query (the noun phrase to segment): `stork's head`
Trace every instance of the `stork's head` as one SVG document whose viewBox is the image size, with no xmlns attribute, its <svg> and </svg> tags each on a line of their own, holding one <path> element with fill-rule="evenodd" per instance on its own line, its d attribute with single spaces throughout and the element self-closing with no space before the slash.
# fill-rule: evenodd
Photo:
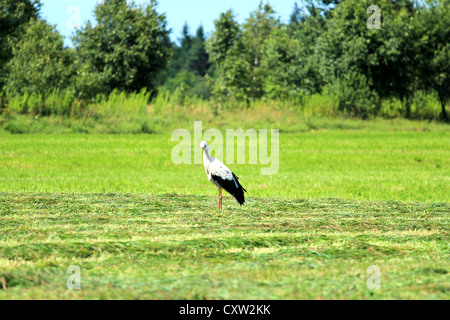
<svg viewBox="0 0 450 320">
<path fill-rule="evenodd" d="M 203 151 L 208 150 L 209 147 L 207 142 L 206 141 L 202 141 L 200 144 L 200 148 L 201 147 Z"/>
</svg>

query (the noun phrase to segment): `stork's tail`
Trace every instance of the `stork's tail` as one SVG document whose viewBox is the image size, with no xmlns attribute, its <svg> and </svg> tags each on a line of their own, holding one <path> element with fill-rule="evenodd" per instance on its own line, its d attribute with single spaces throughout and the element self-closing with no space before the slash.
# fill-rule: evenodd
<svg viewBox="0 0 450 320">
<path fill-rule="evenodd" d="M 239 178 L 235 175 L 233 174 L 238 186 L 238 188 L 234 188 L 230 194 L 234 195 L 233 196 L 241 206 L 245 203 L 245 199 L 244 192 L 247 192 L 245 188 L 239 183 Z"/>
</svg>

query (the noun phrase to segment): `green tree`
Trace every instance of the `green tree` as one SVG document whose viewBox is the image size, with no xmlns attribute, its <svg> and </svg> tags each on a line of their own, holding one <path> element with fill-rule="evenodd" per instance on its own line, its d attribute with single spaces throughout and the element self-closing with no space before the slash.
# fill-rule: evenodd
<svg viewBox="0 0 450 320">
<path fill-rule="evenodd" d="M 203 27 L 201 25 L 197 30 L 195 38 L 193 38 L 189 52 L 189 57 L 188 70 L 197 74 L 202 77 L 206 75 L 212 65 L 209 61 L 209 56 L 206 51 L 206 47 L 205 43 L 206 39 L 204 33 Z"/>
<path fill-rule="evenodd" d="M 313 6 L 308 7 L 307 14 L 296 5 L 293 10 L 289 24 L 274 28 L 266 43 L 262 66 L 268 71 L 264 81 L 264 91 L 272 98 L 279 98 L 283 99 L 296 96 L 300 93 L 304 93 L 309 94 L 319 92 L 323 84 L 314 55 L 316 41 L 325 30 L 325 18 L 322 10 Z"/>
<path fill-rule="evenodd" d="M 153 0 L 146 6 L 138 6 L 133 3 L 127 4 L 127 0 L 106 0 L 95 7 L 94 14 L 98 25 L 94 26 L 90 23 L 76 33 L 74 41 L 81 66 L 85 76 L 91 79 L 99 79 L 103 93 L 108 94 L 116 89 L 128 92 L 138 91 L 144 88 L 154 90 L 159 73 L 166 67 L 170 52 L 167 43 L 168 32 L 164 15 L 156 12 L 157 1 Z"/>
<path fill-rule="evenodd" d="M 210 60 L 220 66 L 224 62 L 228 55 L 230 51 L 233 47 L 241 44 L 241 40 L 242 34 L 239 24 L 235 20 L 232 10 L 222 13 L 218 19 L 214 21 L 215 26 L 215 30 L 208 40 L 207 43 L 207 51 L 210 56 Z"/>
<path fill-rule="evenodd" d="M 300 55 L 302 52 L 302 43 L 297 37 L 293 37 L 289 31 L 287 26 L 282 26 L 272 32 L 267 42 L 261 64 L 264 69 L 268 70 L 266 76 L 263 80 L 265 93 L 268 97 L 278 99 L 284 99 L 297 96 L 300 92 L 305 78 L 302 71 L 306 62 L 301 59 Z"/>
<path fill-rule="evenodd" d="M 195 37 L 190 34 L 188 25 L 186 23 L 183 27 L 181 39 L 179 39 L 180 45 L 172 44 L 171 49 L 173 52 L 172 57 L 170 60 L 166 71 L 165 80 L 169 78 L 174 78 L 179 72 L 191 72 L 203 77 L 208 71 L 211 65 L 208 54 L 205 47 L 205 37 L 202 25 L 198 29 Z"/>
<path fill-rule="evenodd" d="M 189 96 L 196 96 L 205 99 L 210 98 L 210 90 L 205 76 L 209 71 L 211 64 L 205 48 L 205 37 L 202 25 L 198 28 L 195 37 L 190 34 L 188 25 L 184 24 L 182 32 L 182 36 L 179 40 L 180 45 L 172 43 L 170 47 L 173 53 L 167 67 L 163 72 L 160 83 L 164 88 L 177 95 L 179 104 L 184 104 L 185 98 Z"/>
<path fill-rule="evenodd" d="M 33 19 L 25 28 L 24 34 L 12 49 L 13 57 L 7 65 L 8 75 L 5 88 L 7 92 L 13 95 L 27 93 L 46 93 L 55 90 L 67 88 L 70 84 L 71 78 L 73 74 L 73 60 L 70 51 L 64 48 L 64 42 L 63 37 L 56 31 L 55 27 L 48 25 L 45 21 Z"/>
<path fill-rule="evenodd" d="M 165 85 L 169 81 L 176 78 L 179 73 L 187 70 L 188 62 L 188 55 L 191 45 L 191 37 L 187 23 L 183 26 L 181 38 L 178 39 L 180 44 L 181 45 L 177 45 L 176 43 L 169 40 L 167 46 L 170 52 L 170 57 L 168 61 L 167 66 L 161 73 L 159 85 Z M 170 86 L 171 88 L 173 81 Z"/>
<path fill-rule="evenodd" d="M 246 22 L 241 28 L 235 20 L 231 11 L 221 14 L 220 18 L 215 21 L 216 28 L 213 34 L 208 41 L 207 50 L 210 55 L 212 62 L 216 63 L 217 69 L 216 74 L 215 93 L 227 97 L 227 96 L 248 102 L 252 99 L 256 99 L 261 98 L 264 94 L 264 81 L 268 70 L 263 67 L 261 63 L 263 59 L 266 43 L 274 28 L 280 25 L 279 20 L 275 18 L 275 12 L 268 3 L 264 5 L 261 1 L 256 11 L 252 12 Z"/>
<path fill-rule="evenodd" d="M 354 0 L 347 0 L 337 5 L 336 9 L 332 10 L 327 20 L 326 31 L 318 38 L 315 52 L 321 75 L 329 84 L 338 81 L 348 84 L 352 83 L 345 80 L 344 76 L 350 73 L 363 75 L 359 79 L 366 79 L 369 89 L 362 92 L 375 92 L 382 98 L 395 96 L 400 98 L 404 103 L 406 116 L 410 116 L 410 105 L 417 76 L 416 66 L 419 58 L 417 54 L 417 31 L 415 27 L 416 15 L 411 1 L 394 1 L 386 0 L 378 2 L 382 15 L 381 29 L 368 29 L 366 22 L 369 16 L 366 10 L 373 3 L 369 0 L 360 1 Z M 369 100 L 377 101 L 371 97 L 365 97 Z"/>
<path fill-rule="evenodd" d="M 215 20 L 215 30 L 207 41 L 206 50 L 210 57 L 210 61 L 216 65 L 214 78 L 213 93 L 221 101 L 226 98 L 236 98 L 248 101 L 250 92 L 251 72 L 250 64 L 242 56 L 245 49 L 242 39 L 242 32 L 240 26 L 235 20 L 234 13 L 230 10 L 221 14 L 219 19 Z"/>
<path fill-rule="evenodd" d="M 441 115 L 445 121 L 449 121 L 449 117 L 446 111 L 446 104 L 450 97 L 450 29 L 449 25 L 450 21 L 450 1 L 428 1 L 425 5 L 420 8 L 420 23 L 419 25 L 421 36 L 419 43 L 420 51 L 420 58 L 418 66 L 420 71 L 419 82 L 421 88 L 427 91 L 433 90 L 437 92 L 441 105 L 442 110 Z"/>
<path fill-rule="evenodd" d="M 251 98 L 255 99 L 260 98 L 264 95 L 263 84 L 267 73 L 272 71 L 265 69 L 261 64 L 266 47 L 266 43 L 275 28 L 280 26 L 279 20 L 278 20 L 272 7 L 268 4 L 263 5 L 261 1 L 257 9 L 257 10 L 251 13 L 249 18 L 243 26 L 243 42 L 245 46 L 244 57 L 250 66 L 251 80 L 249 84 L 251 86 L 250 90 Z"/>
<path fill-rule="evenodd" d="M 185 22 L 185 23 L 182 30 L 182 37 L 180 40 L 181 44 L 181 48 L 186 52 L 190 50 L 192 42 L 192 38 L 190 32 L 187 22 Z"/>
<path fill-rule="evenodd" d="M 41 5 L 39 0 L 1 0 L 0 3 L 0 92 L 5 83 L 7 75 L 7 71 L 5 69 L 6 65 L 13 55 L 12 49 L 14 44 L 18 42 L 19 38 L 23 35 L 25 27 L 32 18 L 38 18 L 38 13 L 40 9 Z"/>
<path fill-rule="evenodd" d="M 298 5 L 298 4 L 299 3 L 295 2 L 293 11 L 292 12 L 290 16 L 289 23 L 290 26 L 297 26 L 303 19 L 302 11 Z"/>
</svg>

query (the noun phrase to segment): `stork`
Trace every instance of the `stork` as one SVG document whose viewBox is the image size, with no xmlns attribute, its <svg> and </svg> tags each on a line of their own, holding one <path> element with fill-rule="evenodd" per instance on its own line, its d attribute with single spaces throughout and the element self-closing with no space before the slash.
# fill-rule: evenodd
<svg viewBox="0 0 450 320">
<path fill-rule="evenodd" d="M 234 197 L 240 205 L 243 205 L 245 201 L 244 194 L 246 191 L 239 182 L 239 178 L 227 167 L 220 161 L 213 157 L 209 153 L 209 146 L 206 141 L 202 141 L 200 145 L 203 151 L 203 164 L 209 181 L 214 184 L 219 188 L 219 209 L 222 210 L 222 188 L 224 189 Z"/>
</svg>

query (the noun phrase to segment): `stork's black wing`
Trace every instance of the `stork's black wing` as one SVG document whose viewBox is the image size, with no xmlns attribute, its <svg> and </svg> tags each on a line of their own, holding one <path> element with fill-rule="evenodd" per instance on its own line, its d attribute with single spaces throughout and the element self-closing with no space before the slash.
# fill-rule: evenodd
<svg viewBox="0 0 450 320">
<path fill-rule="evenodd" d="M 219 184 L 219 186 L 226 190 L 229 193 L 237 200 L 240 205 L 243 205 L 245 201 L 244 192 L 248 192 L 242 186 L 239 182 L 239 178 L 233 173 L 233 178 L 235 179 L 225 179 L 219 176 L 212 174 L 212 178 Z"/>
</svg>

